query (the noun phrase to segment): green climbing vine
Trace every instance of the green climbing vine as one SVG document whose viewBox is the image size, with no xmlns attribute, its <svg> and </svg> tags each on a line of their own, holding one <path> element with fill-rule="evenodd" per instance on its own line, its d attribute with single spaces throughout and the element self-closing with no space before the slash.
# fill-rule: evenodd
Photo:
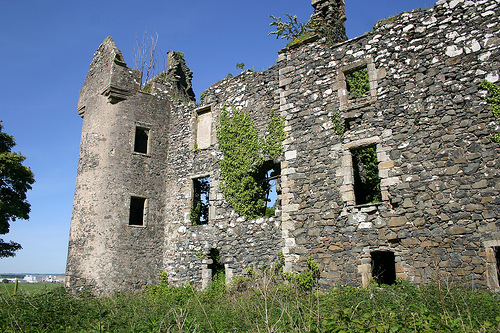
<svg viewBox="0 0 500 333">
<path fill-rule="evenodd" d="M 264 187 L 259 182 L 259 177 L 262 172 L 261 168 L 266 160 L 272 160 L 281 155 L 283 151 L 282 142 L 285 138 L 284 127 L 284 120 L 275 113 L 271 111 L 271 118 L 267 130 L 268 134 L 262 139 L 259 138 L 258 131 L 251 117 L 246 113 L 232 106 L 232 118 L 224 106 L 220 118 L 220 125 L 217 131 L 217 136 L 219 147 L 223 154 L 223 158 L 220 162 L 221 174 L 224 181 L 221 185 L 221 189 L 227 202 L 235 211 L 249 219 L 261 217 L 265 213 L 262 209 L 265 205 Z"/>
<path fill-rule="evenodd" d="M 485 79 L 481 82 L 480 86 L 488 91 L 491 96 L 485 97 L 485 100 L 489 103 L 492 108 L 492 112 L 495 118 L 500 121 L 500 87 L 489 81 Z M 500 144 L 500 133 L 497 133 L 489 139 L 496 143 Z"/>
<path fill-rule="evenodd" d="M 283 151 L 283 147 L 282 143 L 285 138 L 284 125 L 285 120 L 280 117 L 273 111 L 271 111 L 271 119 L 268 125 L 267 130 L 267 134 L 261 142 L 262 149 L 265 155 L 271 160 L 276 158 L 281 155 Z"/>
</svg>

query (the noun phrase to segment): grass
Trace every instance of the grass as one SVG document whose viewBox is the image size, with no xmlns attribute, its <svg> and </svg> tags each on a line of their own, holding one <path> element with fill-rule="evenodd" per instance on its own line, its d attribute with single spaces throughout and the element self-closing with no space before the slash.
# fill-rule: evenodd
<svg viewBox="0 0 500 333">
<path fill-rule="evenodd" d="M 294 39 L 290 41 L 287 45 L 287 47 L 289 47 L 295 45 L 300 44 L 306 40 L 314 35 L 314 32 L 310 31 L 306 31 L 306 32 Z"/>
<path fill-rule="evenodd" d="M 375 283 L 367 288 L 340 286 L 328 291 L 305 290 L 292 283 L 282 281 L 267 271 L 250 277 L 241 277 L 228 289 L 221 278 L 204 291 L 198 291 L 188 284 L 182 287 L 169 286 L 165 279 L 161 285 L 148 287 L 139 293 L 119 293 L 113 296 L 97 298 L 90 293 L 83 293 L 78 296 L 71 295 L 62 287 L 33 294 L 23 293 L 15 297 L 7 293 L 0 294 L 0 332 L 323 332 L 498 332 L 500 328 L 499 296 L 485 291 L 473 290 L 469 287 L 438 284 L 420 286 L 404 282 L 391 286 L 378 287 Z"/>
<path fill-rule="evenodd" d="M 32 295 L 49 291 L 61 287 L 63 283 L 18 283 L 18 292 L 27 295 Z M 13 295 L 14 291 L 14 283 L 0 283 L 0 295 Z"/>
</svg>

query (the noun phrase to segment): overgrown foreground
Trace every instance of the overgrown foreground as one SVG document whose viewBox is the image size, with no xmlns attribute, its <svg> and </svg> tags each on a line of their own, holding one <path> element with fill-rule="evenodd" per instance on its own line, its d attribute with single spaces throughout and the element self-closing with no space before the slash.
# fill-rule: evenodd
<svg viewBox="0 0 500 333">
<path fill-rule="evenodd" d="M 22 294 L 13 296 L 1 291 L 0 332 L 496 332 L 500 331 L 500 313 L 498 295 L 465 287 L 451 287 L 442 283 L 423 286 L 418 286 L 404 282 L 380 288 L 375 285 L 365 289 L 350 287 L 338 287 L 327 292 L 306 291 L 294 283 L 278 283 L 269 275 L 264 274 L 250 279 L 241 279 L 237 285 L 227 290 L 222 283 L 216 281 L 208 290 L 198 291 L 188 285 L 184 287 L 170 287 L 166 282 L 158 286 L 148 287 L 141 293 L 125 293 L 98 298 L 88 294 L 73 296 L 61 288 L 32 295 Z"/>
</svg>

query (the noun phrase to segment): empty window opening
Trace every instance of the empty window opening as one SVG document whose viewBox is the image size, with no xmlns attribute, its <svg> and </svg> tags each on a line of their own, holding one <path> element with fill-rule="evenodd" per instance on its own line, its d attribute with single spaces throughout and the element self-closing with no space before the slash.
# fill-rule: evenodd
<svg viewBox="0 0 500 333">
<path fill-rule="evenodd" d="M 131 197 L 130 204 L 129 225 L 141 226 L 144 225 L 144 212 L 146 198 L 135 197 Z"/>
<path fill-rule="evenodd" d="M 365 67 L 357 68 L 351 71 L 345 73 L 346 82 L 346 86 L 348 93 L 348 100 L 352 100 L 356 102 L 359 100 L 365 99 L 369 94 L 370 90 L 368 70 L 366 66 Z"/>
<path fill-rule="evenodd" d="M 207 267 L 211 272 L 212 280 L 220 279 L 224 279 L 225 267 L 223 263 L 221 263 L 220 254 L 218 249 L 212 248 L 209 252 L 209 260 L 207 266 Z"/>
<path fill-rule="evenodd" d="M 263 199 L 262 216 L 273 217 L 277 208 L 279 207 L 279 196 L 281 193 L 281 189 L 279 180 L 281 179 L 281 172 L 280 163 L 275 163 L 272 161 L 266 161 L 263 165 L 258 171 L 256 177 L 257 180 L 262 189 Z"/>
<path fill-rule="evenodd" d="M 500 247 L 493 247 L 494 254 L 495 258 L 496 266 L 496 270 L 499 283 L 500 281 Z"/>
<path fill-rule="evenodd" d="M 362 121 L 361 117 L 358 117 L 354 118 L 347 118 L 345 121 L 345 130 L 352 130 L 361 125 Z"/>
<path fill-rule="evenodd" d="M 363 204 L 380 202 L 382 198 L 380 188 L 380 184 L 378 164 L 376 150 L 376 146 L 370 146 L 357 149 L 351 151 L 354 175 L 354 188 L 356 204 L 359 205 Z"/>
<path fill-rule="evenodd" d="M 145 128 L 137 127 L 136 126 L 135 139 L 134 148 L 134 152 L 142 153 L 147 154 L 148 152 L 148 146 L 149 130 Z"/>
<path fill-rule="evenodd" d="M 193 203 L 190 214 L 191 224 L 196 225 L 207 224 L 209 220 L 209 207 L 210 181 L 210 177 L 205 177 L 193 179 Z"/>
<path fill-rule="evenodd" d="M 391 285 L 396 282 L 395 257 L 393 252 L 387 251 L 375 251 L 371 253 L 372 277 L 377 283 L 382 284 Z"/>
</svg>

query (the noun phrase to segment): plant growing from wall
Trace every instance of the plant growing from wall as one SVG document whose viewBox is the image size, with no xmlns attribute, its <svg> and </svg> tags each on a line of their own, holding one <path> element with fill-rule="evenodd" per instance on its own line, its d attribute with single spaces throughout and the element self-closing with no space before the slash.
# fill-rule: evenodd
<svg viewBox="0 0 500 333">
<path fill-rule="evenodd" d="M 293 40 L 304 34 L 308 30 L 307 24 L 303 23 L 297 21 L 297 15 L 285 14 L 289 21 L 283 22 L 281 21 L 281 17 L 276 17 L 270 14 L 270 16 L 274 21 L 269 24 L 271 26 L 276 26 L 277 31 L 272 31 L 267 35 L 276 35 L 277 40 L 279 38 L 289 40 Z"/>
<path fill-rule="evenodd" d="M 201 204 L 199 201 L 195 206 L 191 207 L 190 212 L 190 220 L 192 225 L 199 225 L 200 223 L 199 224 L 201 213 Z"/>
<path fill-rule="evenodd" d="M 173 52 L 173 56 L 176 60 L 180 60 L 184 58 L 184 53 L 180 51 L 175 51 Z"/>
<path fill-rule="evenodd" d="M 344 127 L 341 120 L 340 115 L 338 111 L 334 111 L 331 115 L 330 118 L 334 125 L 334 129 L 336 133 L 340 136 L 343 136 L 344 132 L 345 132 Z"/>
<path fill-rule="evenodd" d="M 232 116 L 231 118 L 225 106 L 220 117 L 220 125 L 217 131 L 217 136 L 219 147 L 223 154 L 223 158 L 220 162 L 222 177 L 224 181 L 221 188 L 227 202 L 239 214 L 251 219 L 263 216 L 265 204 L 265 190 L 259 182 L 262 167 L 266 159 L 276 159 L 283 151 L 282 142 L 285 138 L 284 127 L 284 120 L 273 112 L 268 127 L 268 133 L 264 139 L 260 139 L 255 125 L 249 114 L 239 110 L 232 106 Z"/>
<path fill-rule="evenodd" d="M 500 121 L 500 87 L 489 81 L 485 79 L 480 84 L 481 88 L 485 89 L 489 92 L 490 96 L 484 98 L 489 104 L 492 108 L 492 112 L 495 118 Z M 500 144 L 500 132 L 490 138 L 490 140 L 499 144 Z"/>
</svg>

